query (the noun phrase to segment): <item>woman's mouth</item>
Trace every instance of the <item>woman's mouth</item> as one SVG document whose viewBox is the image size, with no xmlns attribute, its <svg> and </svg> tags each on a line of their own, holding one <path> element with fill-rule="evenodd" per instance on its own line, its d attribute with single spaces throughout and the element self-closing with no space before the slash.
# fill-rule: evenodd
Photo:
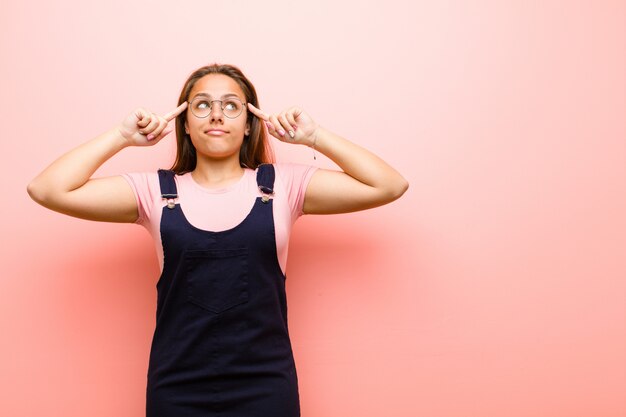
<svg viewBox="0 0 626 417">
<path fill-rule="evenodd" d="M 225 131 L 220 129 L 210 129 L 205 132 L 205 133 L 211 135 L 222 135 L 228 132 Z"/>
</svg>

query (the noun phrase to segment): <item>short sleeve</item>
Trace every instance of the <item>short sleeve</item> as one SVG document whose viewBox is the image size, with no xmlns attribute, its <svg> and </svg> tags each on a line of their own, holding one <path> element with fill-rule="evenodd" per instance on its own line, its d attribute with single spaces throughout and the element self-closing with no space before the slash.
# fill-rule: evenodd
<svg viewBox="0 0 626 417">
<path fill-rule="evenodd" d="M 292 222 L 302 215 L 306 190 L 310 180 L 318 167 L 303 164 L 289 163 L 275 163 L 277 175 L 285 188 L 288 197 L 288 201 L 291 212 Z"/>
<path fill-rule="evenodd" d="M 121 175 L 130 185 L 135 195 L 138 209 L 138 218 L 136 223 L 146 226 L 151 222 L 151 214 L 156 203 L 160 201 L 160 189 L 158 177 L 158 174 L 154 173 L 127 173 Z"/>
</svg>

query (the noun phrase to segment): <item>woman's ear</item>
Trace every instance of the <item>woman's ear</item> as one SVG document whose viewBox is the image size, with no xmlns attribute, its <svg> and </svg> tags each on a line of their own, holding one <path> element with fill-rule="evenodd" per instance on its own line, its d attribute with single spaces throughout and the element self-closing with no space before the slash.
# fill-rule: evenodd
<svg viewBox="0 0 626 417">
<path fill-rule="evenodd" d="M 184 124 L 185 129 L 185 133 L 188 134 L 189 134 L 188 124 L 186 120 Z"/>
<path fill-rule="evenodd" d="M 247 136 L 249 135 L 250 131 L 250 127 L 249 123 L 246 123 L 246 127 L 244 131 L 244 135 Z"/>
</svg>

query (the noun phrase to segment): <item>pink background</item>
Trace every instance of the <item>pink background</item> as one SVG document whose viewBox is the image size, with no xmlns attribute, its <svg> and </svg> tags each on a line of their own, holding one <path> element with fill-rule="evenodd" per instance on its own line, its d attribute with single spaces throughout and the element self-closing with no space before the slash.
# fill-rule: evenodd
<svg viewBox="0 0 626 417">
<path fill-rule="evenodd" d="M 425 2 L 391 0 L 369 4 L 357 1 L 127 1 L 87 2 L 62 0 L 53 2 L 3 2 L 0 8 L 2 151 L 2 233 L 0 307 L 0 416 L 143 416 L 147 363 L 155 316 L 158 265 L 148 234 L 139 226 L 87 222 L 44 210 L 27 197 L 26 185 L 41 169 L 62 153 L 112 127 L 138 105 L 163 113 L 174 108 L 183 81 L 195 68 L 215 61 L 239 65 L 256 85 L 263 109 L 274 112 L 299 103 L 321 124 L 377 153 L 404 174 L 412 186 L 404 197 L 388 206 L 355 214 L 303 217 L 294 228 L 288 267 L 289 320 L 299 375 L 303 417 L 626 416 L 626 4 L 622 1 L 465 1 Z M 104 175 L 171 166 L 173 139 L 152 148 L 124 150 L 98 172 Z M 314 163 L 310 149 L 274 142 L 278 159 L 334 167 L 325 157 Z"/>
</svg>

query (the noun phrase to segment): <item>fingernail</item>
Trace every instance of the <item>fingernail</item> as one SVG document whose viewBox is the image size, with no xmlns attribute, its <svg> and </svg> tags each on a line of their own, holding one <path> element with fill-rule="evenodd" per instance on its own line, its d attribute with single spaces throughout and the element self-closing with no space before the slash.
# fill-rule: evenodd
<svg viewBox="0 0 626 417">
<path fill-rule="evenodd" d="M 285 131 L 281 129 L 277 132 L 281 135 L 279 136 L 283 136 L 285 135 Z"/>
<path fill-rule="evenodd" d="M 272 124 L 269 122 L 264 122 L 267 128 L 268 129 L 272 129 Z"/>
<path fill-rule="evenodd" d="M 289 130 L 289 132 L 288 132 L 292 139 L 293 138 L 294 138 L 295 135 L 294 132 L 295 131 Z"/>
<path fill-rule="evenodd" d="M 148 142 L 149 141 L 153 139 L 154 139 L 154 135 L 153 134 L 149 134 L 147 137 Z"/>
</svg>

